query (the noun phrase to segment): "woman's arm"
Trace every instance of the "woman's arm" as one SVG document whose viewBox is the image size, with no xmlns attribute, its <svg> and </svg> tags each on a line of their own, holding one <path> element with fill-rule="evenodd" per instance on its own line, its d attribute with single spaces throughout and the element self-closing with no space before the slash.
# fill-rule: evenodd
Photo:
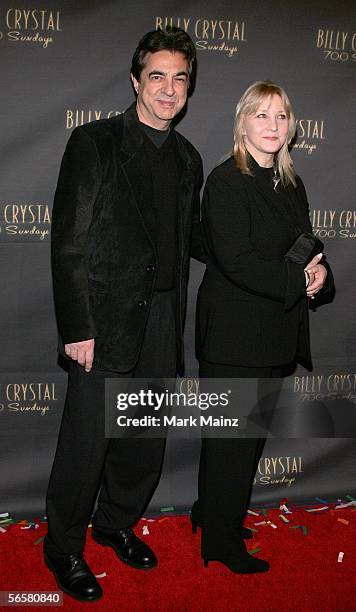
<svg viewBox="0 0 356 612">
<path fill-rule="evenodd" d="M 318 264 L 313 266 L 308 265 L 307 268 L 314 276 L 314 282 L 309 285 L 307 292 L 308 297 L 313 297 L 314 302 L 313 307 L 332 300 L 335 292 L 335 287 L 333 275 L 331 268 L 327 260 L 325 254 L 323 256 Z M 309 226 L 309 231 L 313 234 L 313 229 L 310 221 L 309 212 L 309 206 L 305 188 L 301 178 L 298 175 L 297 180 L 297 188 L 300 190 L 301 198 L 304 202 L 305 208 Z"/>
<path fill-rule="evenodd" d="M 266 260 L 253 246 L 250 239 L 251 222 L 248 198 L 244 187 L 237 189 L 214 173 L 209 176 L 204 192 L 202 212 L 204 228 L 207 238 L 210 254 L 221 271 L 229 280 L 247 292 L 274 300 L 284 302 L 286 311 L 292 307 L 301 297 L 306 295 L 305 278 L 304 270 L 301 265 L 280 260 Z"/>
</svg>

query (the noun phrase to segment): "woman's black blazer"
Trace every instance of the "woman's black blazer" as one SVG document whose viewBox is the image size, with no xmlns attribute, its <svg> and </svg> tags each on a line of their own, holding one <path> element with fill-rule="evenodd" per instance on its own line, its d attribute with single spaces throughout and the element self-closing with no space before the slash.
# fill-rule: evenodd
<svg viewBox="0 0 356 612">
<path fill-rule="evenodd" d="M 207 268 L 198 293 L 197 312 L 196 345 L 198 358 L 212 362 L 254 367 L 287 364 L 297 359 L 311 368 L 308 314 L 308 304 L 303 266 L 285 261 L 284 255 L 301 232 L 312 231 L 304 185 L 298 176 L 296 189 L 291 186 L 287 189 L 288 200 L 277 204 L 272 189 L 268 190 L 256 171 L 254 176 L 243 175 L 232 157 L 213 170 L 207 180 L 204 192 L 202 208 L 202 222 L 208 250 Z M 328 270 L 328 281 L 323 291 L 330 291 L 333 286 L 333 279 L 329 265 L 325 264 Z"/>
</svg>

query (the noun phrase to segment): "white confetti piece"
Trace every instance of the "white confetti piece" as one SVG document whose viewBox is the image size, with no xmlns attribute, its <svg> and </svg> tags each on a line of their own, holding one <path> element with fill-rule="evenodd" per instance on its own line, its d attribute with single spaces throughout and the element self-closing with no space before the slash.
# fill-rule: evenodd
<svg viewBox="0 0 356 612">
<path fill-rule="evenodd" d="M 292 513 L 285 504 L 281 504 L 283 505 L 280 505 L 280 510 L 282 510 L 287 514 L 292 514 Z"/>
<path fill-rule="evenodd" d="M 263 521 L 254 523 L 256 525 L 265 525 L 266 523 L 266 521 Z"/>
<path fill-rule="evenodd" d="M 259 516 L 259 513 L 257 513 L 251 510 L 246 511 L 249 512 L 247 513 L 255 516 Z"/>
<path fill-rule="evenodd" d="M 324 507 L 316 508 L 306 509 L 307 512 L 314 512 L 323 511 L 328 509 L 328 506 L 322 506 Z"/>
<path fill-rule="evenodd" d="M 0 518 L 4 518 L 9 517 L 9 513 L 7 512 L 3 513 L 0 513 Z"/>
<path fill-rule="evenodd" d="M 343 562 L 344 552 L 339 552 L 337 561 L 340 563 Z"/>
<path fill-rule="evenodd" d="M 0 531 L 1 533 L 5 533 L 7 530 L 1 527 L 0 526 Z"/>
<path fill-rule="evenodd" d="M 267 521 L 267 525 L 268 523 L 271 527 L 276 529 L 277 527 L 275 524 L 270 521 Z"/>
<path fill-rule="evenodd" d="M 335 509 L 340 509 L 356 505 L 356 503 L 355 501 L 351 501 L 351 502 L 346 503 L 335 506 Z"/>
<path fill-rule="evenodd" d="M 289 519 L 288 519 L 283 515 L 279 515 L 279 516 L 285 523 L 289 523 L 290 522 Z"/>
<path fill-rule="evenodd" d="M 104 572 L 102 573 L 94 576 L 97 578 L 102 578 L 106 577 L 107 573 L 106 575 L 106 572 Z"/>
<path fill-rule="evenodd" d="M 147 525 L 144 525 L 143 528 L 143 532 L 142 530 L 143 535 L 149 535 L 149 530 Z"/>
</svg>

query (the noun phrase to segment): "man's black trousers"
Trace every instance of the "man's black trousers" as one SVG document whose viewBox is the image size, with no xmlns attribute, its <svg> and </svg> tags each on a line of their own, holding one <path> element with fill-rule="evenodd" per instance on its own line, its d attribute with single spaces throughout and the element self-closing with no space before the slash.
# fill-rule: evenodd
<svg viewBox="0 0 356 612">
<path fill-rule="evenodd" d="M 52 556 L 82 552 L 84 547 L 87 527 L 89 523 L 99 488 L 98 507 L 93 518 L 93 525 L 109 533 L 132 525 L 141 517 L 158 483 L 162 467 L 165 445 L 165 439 L 131 439 L 105 438 L 105 419 L 104 402 L 105 378 L 121 376 L 138 378 L 151 377 L 175 378 L 177 356 L 175 322 L 175 290 L 154 293 L 139 359 L 134 370 L 123 375 L 94 369 L 89 373 L 76 363 L 70 362 L 67 394 L 56 453 L 47 494 L 47 505 L 48 533 L 44 544 L 45 552 Z"/>
</svg>

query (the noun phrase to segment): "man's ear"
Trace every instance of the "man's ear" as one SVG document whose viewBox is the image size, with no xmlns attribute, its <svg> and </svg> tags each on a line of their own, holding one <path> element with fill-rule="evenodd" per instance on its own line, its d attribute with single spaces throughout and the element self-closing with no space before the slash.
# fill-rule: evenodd
<svg viewBox="0 0 356 612">
<path fill-rule="evenodd" d="M 134 77 L 132 73 L 131 72 L 130 76 L 134 89 L 137 95 L 138 91 L 139 83 L 135 77 Z"/>
</svg>

